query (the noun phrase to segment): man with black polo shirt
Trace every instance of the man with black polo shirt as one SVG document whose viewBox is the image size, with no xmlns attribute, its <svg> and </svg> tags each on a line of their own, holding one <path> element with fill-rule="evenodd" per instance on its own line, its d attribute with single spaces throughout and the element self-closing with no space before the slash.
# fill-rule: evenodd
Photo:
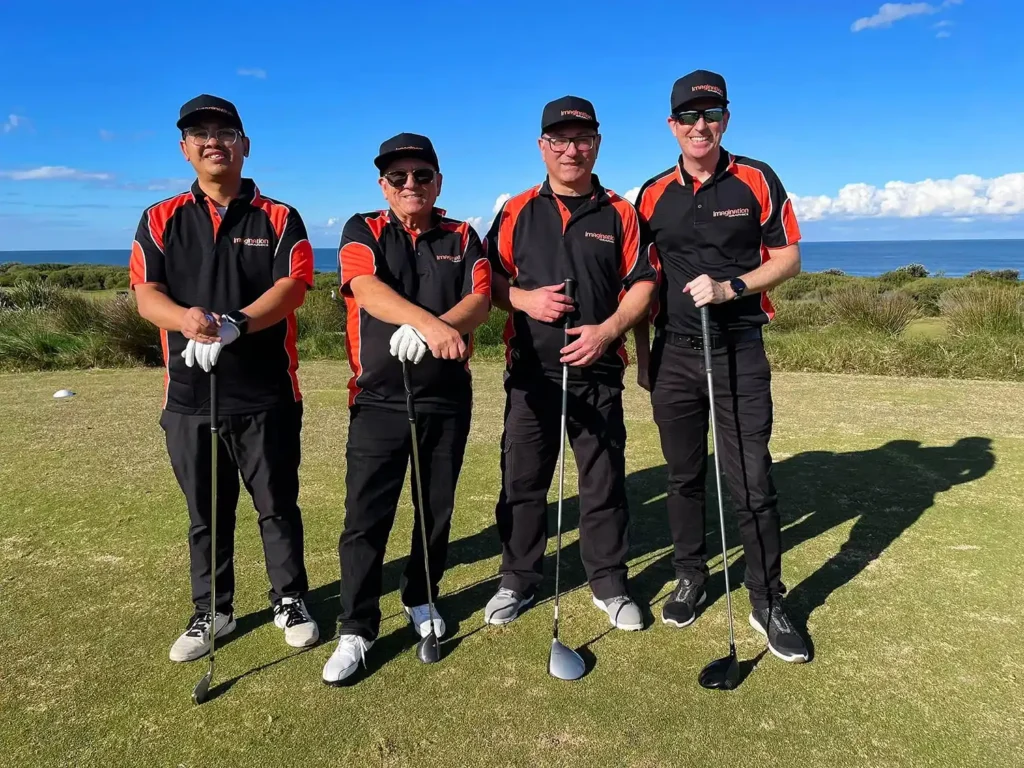
<svg viewBox="0 0 1024 768">
<path fill-rule="evenodd" d="M 760 331 L 775 313 L 766 292 L 800 271 L 799 227 L 784 187 L 770 166 L 760 161 L 728 153 L 720 145 L 730 117 L 725 80 L 717 74 L 700 69 L 675 81 L 668 124 L 682 151 L 677 164 L 644 183 L 636 201 L 642 219 L 648 223 L 662 261 L 663 275 L 654 325 L 655 337 L 651 351 L 646 322 L 635 328 L 640 385 L 649 390 L 669 473 L 667 507 L 674 548 L 673 564 L 679 581 L 663 607 L 662 618 L 668 624 L 684 628 L 695 620 L 697 607 L 706 600 L 705 477 L 707 464 L 708 398 L 699 307 L 709 305 L 712 363 L 722 464 L 737 515 L 746 562 L 746 583 L 753 609 L 748 620 L 755 630 L 766 636 L 771 652 L 787 661 L 806 661 L 809 655 L 803 639 L 786 615 L 782 599 L 785 589 L 781 576 L 781 531 L 769 448 L 773 419 L 770 370 Z"/>
<path fill-rule="evenodd" d="M 140 315 L 159 327 L 166 369 L 163 409 L 160 421 L 174 473 L 185 496 L 190 516 L 189 543 L 193 615 L 170 651 L 172 661 L 190 661 L 208 653 L 211 625 L 219 638 L 233 631 L 235 509 L 239 493 L 239 473 L 257 509 L 275 622 L 291 647 L 309 646 L 318 640 L 318 630 L 303 602 L 308 588 L 303 549 L 303 524 L 297 503 L 302 401 L 297 378 L 296 312 L 313 280 L 313 253 L 298 211 L 263 195 L 241 172 L 251 147 L 234 104 L 216 97 L 201 94 L 180 109 L 181 151 L 198 176 L 190 190 L 149 207 L 142 215 L 130 256 L 130 273 Z M 210 599 L 211 470 L 208 372 L 217 365 L 219 424 L 216 580 L 219 594 Z"/>
<path fill-rule="evenodd" d="M 470 425 L 472 390 L 468 363 L 474 329 L 486 320 L 490 305 L 491 270 L 476 233 L 468 223 L 446 217 L 444 210 L 434 207 L 443 183 L 437 156 L 428 137 L 404 132 L 383 142 L 375 162 L 388 209 L 353 215 L 343 229 L 339 254 L 340 293 L 348 307 L 346 344 L 352 375 L 348 385 L 350 417 L 346 455 L 346 515 L 338 546 L 341 571 L 339 641 L 322 674 L 324 682 L 335 685 L 353 674 L 378 637 L 384 554 L 412 452 L 402 365 L 410 365 L 423 488 L 431 593 L 435 598 L 444 572 L 454 499 Z M 399 585 L 404 611 L 418 637 L 428 636 L 432 622 L 438 638 L 446 632 L 443 618 L 429 611 L 420 517 L 416 511 L 409 558 Z"/>
<path fill-rule="evenodd" d="M 585 99 L 567 95 L 544 106 L 538 143 L 547 174 L 545 182 L 506 201 L 487 235 L 487 252 L 494 268 L 494 301 L 508 312 L 505 387 L 507 391 L 501 461 L 502 483 L 495 513 L 503 551 L 500 588 L 485 607 L 485 622 L 502 625 L 515 619 L 534 599 L 543 577 L 542 564 L 547 538 L 546 499 L 558 457 L 561 414 L 561 376 L 564 363 L 570 365 L 567 430 L 579 471 L 580 519 L 580 551 L 595 605 L 605 612 L 614 627 L 637 631 L 643 626 L 642 612 L 629 595 L 627 586 L 628 510 L 625 489 L 625 432 L 621 394 L 627 358 L 623 334 L 647 313 L 658 278 L 658 258 L 647 242 L 632 204 L 603 187 L 593 170 L 601 143 L 594 106 Z M 579 281 L 575 308 L 562 291 L 567 276 Z M 564 316 L 574 312 L 573 342 L 563 347 Z"/>
</svg>

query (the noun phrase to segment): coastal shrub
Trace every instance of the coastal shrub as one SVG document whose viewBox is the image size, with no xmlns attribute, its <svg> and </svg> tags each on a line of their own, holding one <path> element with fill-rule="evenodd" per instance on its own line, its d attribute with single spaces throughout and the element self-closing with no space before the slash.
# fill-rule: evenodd
<svg viewBox="0 0 1024 768">
<path fill-rule="evenodd" d="M 148 321 L 139 316 L 136 301 L 133 294 L 115 297 L 101 304 L 101 317 L 97 328 L 108 351 L 127 360 L 153 365 L 161 365 L 163 361 L 159 330 Z"/>
<path fill-rule="evenodd" d="M 332 333 L 336 334 L 343 333 L 345 329 L 345 301 L 331 299 L 329 292 L 319 290 L 307 291 L 303 305 L 296 311 L 297 331 L 299 339 L 304 339 L 316 334 Z"/>
<path fill-rule="evenodd" d="M 19 309 L 46 309 L 55 307 L 67 293 L 63 288 L 43 282 L 27 280 L 20 280 L 7 290 L 7 295 L 11 303 Z"/>
<path fill-rule="evenodd" d="M 831 323 L 834 319 L 829 307 L 825 302 L 814 300 L 795 300 L 777 299 L 773 297 L 772 301 L 776 311 L 773 319 L 769 325 L 769 330 L 783 332 L 822 327 Z"/>
<path fill-rule="evenodd" d="M 983 280 L 1009 281 L 1014 282 L 1019 281 L 1020 277 L 1019 270 L 1008 269 L 1000 270 L 993 270 L 979 269 L 968 273 L 966 277 L 969 278 Z"/>
<path fill-rule="evenodd" d="M 1024 292 L 992 285 L 983 287 L 957 288 L 944 294 L 941 301 L 941 313 L 946 318 L 951 334 L 960 337 L 982 334 L 1001 336 L 1006 335 L 1024 336 Z"/>
<path fill-rule="evenodd" d="M 886 333 L 893 336 L 900 334 L 911 321 L 922 315 L 913 298 L 903 293 L 893 292 L 878 294 L 859 286 L 846 289 L 834 294 L 825 301 L 834 321 L 854 327 Z"/>
<path fill-rule="evenodd" d="M 912 297 L 925 316 L 939 316 L 939 298 L 944 293 L 962 283 L 954 278 L 927 277 L 910 281 L 900 286 L 899 291 Z"/>
</svg>

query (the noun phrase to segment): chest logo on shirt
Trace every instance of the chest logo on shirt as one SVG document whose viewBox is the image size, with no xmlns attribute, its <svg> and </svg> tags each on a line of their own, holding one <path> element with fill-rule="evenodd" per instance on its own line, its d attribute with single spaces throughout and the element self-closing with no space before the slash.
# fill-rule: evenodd
<svg viewBox="0 0 1024 768">
<path fill-rule="evenodd" d="M 601 233 L 597 233 L 586 231 L 584 237 L 598 240 L 602 242 L 611 243 L 615 244 L 615 238 L 613 235 Z"/>
<path fill-rule="evenodd" d="M 435 254 L 436 261 L 449 261 L 455 263 L 459 263 L 463 260 L 463 256 L 460 254 L 450 255 L 452 254 Z"/>
<path fill-rule="evenodd" d="M 751 211 L 749 208 L 736 208 L 732 209 L 727 209 L 713 212 L 713 217 L 717 218 L 721 217 L 730 218 L 750 216 Z"/>
<path fill-rule="evenodd" d="M 266 238 L 249 238 L 233 237 L 233 244 L 238 245 L 240 244 L 247 247 L 270 247 L 270 240 Z"/>
</svg>

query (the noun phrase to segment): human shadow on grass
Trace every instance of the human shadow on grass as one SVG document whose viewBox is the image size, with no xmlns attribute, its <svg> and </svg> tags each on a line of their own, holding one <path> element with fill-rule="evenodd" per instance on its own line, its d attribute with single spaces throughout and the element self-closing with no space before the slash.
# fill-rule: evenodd
<svg viewBox="0 0 1024 768">
<path fill-rule="evenodd" d="M 990 438 L 965 436 L 949 446 L 925 447 L 913 440 L 895 440 L 873 449 L 852 452 L 806 451 L 773 464 L 772 474 L 778 494 L 782 528 L 783 582 L 787 573 L 785 553 L 845 523 L 854 522 L 847 538 L 838 551 L 786 595 L 787 615 L 808 640 L 813 659 L 813 639 L 807 635 L 807 620 L 835 592 L 856 578 L 935 503 L 936 496 L 955 486 L 980 479 L 996 465 Z M 706 511 L 709 560 L 720 555 L 716 494 L 714 486 L 713 463 L 710 459 Z M 659 583 L 664 571 L 671 579 L 671 551 L 634 581 L 636 594 L 644 597 L 643 587 Z M 741 545 L 728 489 L 725 493 L 726 537 L 730 549 Z M 746 562 L 741 552 L 730 560 L 729 577 L 733 591 L 742 588 Z M 724 577 L 720 570 L 708 581 L 705 610 L 724 595 Z M 658 482 L 664 489 L 665 467 L 642 470 L 633 482 Z M 657 567 L 658 578 L 642 578 Z M 746 603 L 737 613 L 742 616 L 750 606 Z M 667 527 L 661 528 L 663 537 L 667 537 Z"/>
</svg>

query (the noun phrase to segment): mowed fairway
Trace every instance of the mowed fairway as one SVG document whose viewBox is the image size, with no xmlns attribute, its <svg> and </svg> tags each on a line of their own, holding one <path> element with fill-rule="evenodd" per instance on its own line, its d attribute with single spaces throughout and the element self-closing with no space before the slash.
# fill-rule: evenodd
<svg viewBox="0 0 1024 768">
<path fill-rule="evenodd" d="M 322 645 L 300 653 L 286 646 L 267 609 L 267 584 L 254 512 L 243 490 L 236 541 L 238 631 L 217 655 L 215 699 L 197 708 L 189 698 L 207 663 L 172 664 L 166 652 L 190 615 L 186 511 L 167 459 L 158 422 L 163 372 L 155 369 L 0 376 L 0 580 L 6 615 L 0 626 L 0 763 L 5 765 L 274 766 L 1013 766 L 1024 761 L 1024 557 L 1024 385 L 1014 384 L 776 373 L 775 469 L 784 523 L 784 569 L 792 614 L 811 631 L 815 656 L 809 665 L 787 665 L 773 657 L 747 622 L 748 604 L 735 528 L 729 526 L 737 638 L 746 679 L 734 693 L 709 692 L 696 685 L 700 667 L 728 650 L 721 554 L 713 557 L 709 604 L 693 627 L 678 631 L 660 623 L 660 607 L 673 580 L 664 503 L 664 464 L 648 401 L 634 385 L 627 389 L 632 592 L 648 613 L 648 628 L 636 634 L 614 630 L 591 602 L 579 560 L 575 468 L 569 461 L 563 563 L 562 640 L 583 653 L 593 668 L 577 683 L 554 680 L 545 673 L 551 635 L 553 578 L 537 606 L 503 629 L 483 626 L 482 607 L 495 588 L 500 549 L 494 522 L 503 395 L 498 365 L 477 362 L 474 422 L 455 513 L 449 566 L 438 604 L 450 628 L 440 664 L 420 665 L 395 591 L 409 548 L 412 508 L 405 489 L 385 566 L 382 636 L 369 654 L 370 670 L 342 689 L 321 685 L 321 669 L 332 649 L 338 590 L 337 541 L 343 519 L 347 365 L 305 362 L 299 372 L 305 395 L 301 505 L 304 514 L 311 609 L 321 625 Z M 709 552 L 719 551 L 714 512 L 708 523 Z M 79 394 L 63 402 L 50 396 L 64 386 Z M 554 537 L 545 566 L 553 575 Z"/>
</svg>

